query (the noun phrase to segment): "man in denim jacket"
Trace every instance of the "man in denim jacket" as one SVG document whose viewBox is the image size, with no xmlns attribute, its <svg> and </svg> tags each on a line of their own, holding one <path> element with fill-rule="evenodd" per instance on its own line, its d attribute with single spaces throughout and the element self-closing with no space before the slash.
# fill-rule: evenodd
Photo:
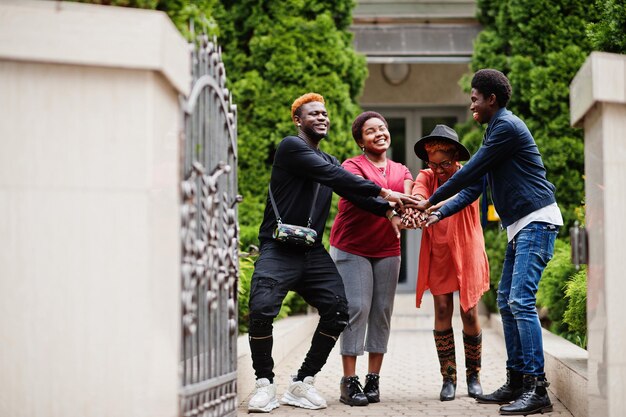
<svg viewBox="0 0 626 417">
<path fill-rule="evenodd" d="M 421 210 L 425 210 L 467 188 L 474 188 L 486 173 L 495 207 L 507 232 L 508 241 L 497 300 L 502 318 L 507 354 L 507 382 L 491 394 L 477 396 L 477 401 L 483 403 L 510 404 L 500 407 L 500 415 L 525 415 L 552 411 L 552 404 L 546 390 L 548 383 L 545 377 L 541 327 L 536 310 L 536 293 L 543 270 L 553 254 L 556 235 L 563 222 L 554 194 L 555 188 L 546 178 L 546 172 L 536 144 L 525 123 L 505 108 L 511 96 L 511 86 L 505 75 L 494 69 L 483 69 L 475 73 L 471 85 L 471 109 L 474 120 L 487 126 L 482 146 L 464 167 L 456 173 L 427 200 L 418 205 Z M 458 210 L 455 204 L 449 204 L 430 214 L 425 224 L 429 226 Z M 468 189 L 459 195 L 461 201 L 469 193 Z"/>
</svg>

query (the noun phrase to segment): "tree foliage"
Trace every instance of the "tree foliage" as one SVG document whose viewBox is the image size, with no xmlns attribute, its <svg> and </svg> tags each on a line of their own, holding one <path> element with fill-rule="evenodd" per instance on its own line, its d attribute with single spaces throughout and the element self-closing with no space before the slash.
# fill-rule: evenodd
<svg viewBox="0 0 626 417">
<path fill-rule="evenodd" d="M 364 57 L 357 55 L 352 46 L 352 34 L 347 30 L 351 20 L 351 11 L 353 4 L 352 0 L 330 1 L 293 0 L 277 1 L 223 0 L 216 9 L 215 17 L 220 29 L 220 38 L 234 100 L 238 107 L 239 189 L 244 198 L 239 211 L 243 246 L 256 242 L 256 235 L 263 215 L 274 148 L 284 136 L 296 133 L 290 115 L 291 104 L 295 98 L 307 92 L 318 92 L 324 96 L 331 121 L 330 138 L 322 143 L 322 149 L 342 159 L 354 153 L 355 146 L 350 134 L 351 122 L 358 112 L 357 97 L 361 93 L 367 72 Z"/>
<path fill-rule="evenodd" d="M 354 0 L 280 0 L 74 0 L 88 3 L 161 10 L 167 13 L 180 31 L 188 39 L 193 39 L 193 34 L 205 33 L 218 36 L 218 40 L 224 51 L 223 57 L 227 71 L 228 84 L 238 108 L 238 125 L 239 189 L 244 198 L 239 211 L 242 246 L 255 243 L 265 204 L 270 169 L 276 144 L 285 136 L 296 132 L 290 118 L 290 106 L 294 99 L 307 92 L 314 91 L 325 97 L 331 120 L 330 139 L 322 143 L 323 150 L 343 159 L 354 154 L 355 146 L 350 135 L 350 126 L 359 109 L 357 98 L 361 93 L 367 73 L 365 58 L 354 51 L 352 44 L 352 34 L 348 31 Z"/>
<path fill-rule="evenodd" d="M 596 6 L 600 12 L 600 17 L 598 21 L 590 23 L 588 27 L 590 38 L 594 49 L 607 52 L 626 54 L 626 0 L 596 0 Z"/>
<path fill-rule="evenodd" d="M 484 26 L 475 43 L 475 49 L 471 64 L 472 72 L 482 68 L 497 68 L 507 75 L 513 88 L 513 96 L 507 107 L 525 121 L 536 140 L 547 170 L 548 179 L 557 187 L 557 200 L 563 212 L 566 226 L 571 225 L 575 217 L 574 210 L 582 203 L 584 192 L 584 153 L 582 130 L 571 128 L 569 121 L 569 84 L 591 50 L 592 45 L 587 33 L 588 23 L 596 18 L 596 8 L 585 1 L 576 0 L 478 0 L 479 20 Z M 462 141 L 475 145 L 477 134 L 471 133 Z M 471 74 L 462 81 L 468 91 Z"/>
<path fill-rule="evenodd" d="M 567 310 L 564 313 L 563 320 L 568 326 L 570 331 L 573 335 L 573 341 L 583 348 L 587 349 L 587 318 L 586 314 L 587 310 L 586 306 L 587 300 L 587 270 L 583 267 L 566 283 L 565 294 L 568 300 Z"/>
<path fill-rule="evenodd" d="M 512 100 L 507 107 L 525 121 L 536 140 L 547 170 L 548 179 L 557 187 L 557 199 L 565 220 L 564 235 L 575 219 L 584 197 L 584 148 L 582 131 L 569 126 L 569 84 L 594 46 L 589 34 L 589 24 L 598 20 L 597 6 L 584 0 L 478 0 L 478 18 L 484 29 L 476 39 L 470 68 L 472 72 L 461 80 L 462 85 L 469 93 L 471 76 L 477 70 L 483 68 L 497 68 L 507 75 L 513 88 Z M 569 260 L 566 243 L 558 240 L 555 257 L 546 270 L 538 298 L 549 309 L 548 313 L 553 331 L 566 335 L 570 330 L 561 320 L 568 303 L 564 300 L 564 288 L 573 270 Z M 499 281 L 502 262 L 495 253 L 502 250 L 502 243 L 497 239 L 486 239 L 486 247 L 492 270 L 492 281 Z M 481 145 L 482 131 L 471 121 L 460 127 L 463 143 L 474 151 Z M 494 233 L 494 226 L 489 226 L 485 232 L 486 237 Z M 492 290 L 485 298 L 489 302 L 494 296 Z M 599 4 L 614 0 L 597 0 Z"/>
<path fill-rule="evenodd" d="M 563 334 L 567 333 L 568 329 L 567 325 L 562 321 L 564 312 L 567 308 L 567 300 L 565 297 L 565 287 L 568 279 L 577 272 L 571 261 L 571 248 L 569 244 L 563 240 L 557 238 L 555 245 L 554 256 L 545 269 L 539 284 L 539 288 L 537 294 L 537 306 L 547 308 L 547 318 L 549 321 L 548 326 L 551 331 L 558 334 Z"/>
</svg>

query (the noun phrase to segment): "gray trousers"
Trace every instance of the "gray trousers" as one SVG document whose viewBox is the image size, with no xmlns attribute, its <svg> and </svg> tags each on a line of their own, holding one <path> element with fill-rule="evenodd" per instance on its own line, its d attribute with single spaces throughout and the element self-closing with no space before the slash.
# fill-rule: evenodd
<svg viewBox="0 0 626 417">
<path fill-rule="evenodd" d="M 331 246 L 330 253 L 343 280 L 347 299 L 350 319 L 349 324 L 341 335 L 340 347 L 342 355 L 355 356 L 363 355 L 365 351 L 375 353 L 386 353 L 390 332 L 390 323 L 400 267 L 400 256 L 381 258 L 368 258 L 346 252 Z"/>
</svg>

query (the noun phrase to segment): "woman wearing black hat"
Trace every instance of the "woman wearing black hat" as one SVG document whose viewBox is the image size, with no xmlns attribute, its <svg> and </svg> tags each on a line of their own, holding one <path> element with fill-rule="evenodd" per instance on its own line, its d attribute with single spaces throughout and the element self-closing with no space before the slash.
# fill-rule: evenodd
<svg viewBox="0 0 626 417">
<path fill-rule="evenodd" d="M 478 319 L 477 304 L 483 294 L 489 287 L 489 270 L 487 257 L 484 248 L 484 240 L 479 216 L 478 197 L 482 191 L 478 186 L 464 191 L 432 208 L 430 214 L 439 217 L 440 221 L 434 225 L 423 229 L 419 260 L 416 305 L 420 307 L 423 294 L 428 288 L 434 297 L 435 319 L 434 336 L 443 380 L 440 401 L 454 400 L 456 387 L 456 365 L 454 336 L 452 327 L 453 303 L 453 292 L 459 291 L 465 355 L 466 375 L 468 394 L 472 397 L 482 393 L 479 376 L 481 361 L 481 329 Z M 427 199 L 458 170 L 463 169 L 459 161 L 471 158 L 468 150 L 459 142 L 456 132 L 448 126 L 438 124 L 431 134 L 419 140 L 414 147 L 416 155 L 425 162 L 429 169 L 420 170 L 411 193 L 423 199 Z M 406 223 L 412 222 L 410 216 L 405 216 Z M 462 209 L 470 201 L 474 202 Z M 457 212 L 455 216 L 447 217 Z"/>
</svg>

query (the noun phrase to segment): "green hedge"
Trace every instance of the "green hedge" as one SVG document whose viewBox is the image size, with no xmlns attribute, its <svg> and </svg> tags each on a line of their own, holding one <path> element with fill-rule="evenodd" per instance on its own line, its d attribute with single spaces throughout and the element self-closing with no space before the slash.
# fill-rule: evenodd
<svg viewBox="0 0 626 417">
<path fill-rule="evenodd" d="M 238 326 L 240 335 L 248 332 L 249 310 L 248 306 L 249 302 L 251 277 L 254 271 L 254 266 L 257 256 L 244 254 L 239 261 L 240 271 L 238 293 Z M 279 313 L 276 319 L 281 319 L 290 315 L 306 313 L 308 307 L 307 303 L 296 293 L 290 291 L 284 299 Z"/>
<path fill-rule="evenodd" d="M 554 255 L 552 259 L 544 270 L 537 295 L 537 305 L 546 309 L 548 312 L 545 318 L 545 326 L 551 331 L 556 334 L 565 335 L 569 333 L 567 324 L 563 322 L 563 316 L 568 304 L 565 294 L 565 286 L 570 277 L 576 273 L 576 269 L 571 262 L 571 248 L 568 242 L 558 238 L 555 243 L 555 248 Z"/>
<path fill-rule="evenodd" d="M 555 243 L 555 251 L 552 259 L 544 270 L 537 295 L 537 306 L 544 311 L 542 325 L 552 332 L 565 338 L 585 348 L 587 340 L 586 331 L 586 270 L 577 271 L 571 261 L 571 249 L 569 243 L 564 239 L 558 238 Z M 507 244 L 506 232 L 489 226 L 484 232 L 485 236 L 486 250 L 490 265 L 490 290 L 483 295 L 482 301 L 491 312 L 497 312 L 497 288 L 501 275 L 505 251 Z"/>
<path fill-rule="evenodd" d="M 483 27 L 474 44 L 474 51 L 470 67 L 473 72 L 462 79 L 462 86 L 469 92 L 469 82 L 474 71 L 483 68 L 495 68 L 504 72 L 510 80 L 513 90 L 511 101 L 507 107 L 525 121 L 536 140 L 547 170 L 548 179 L 556 186 L 557 200 L 562 210 L 566 226 L 562 231 L 563 237 L 575 219 L 574 209 L 580 205 L 584 195 L 583 137 L 581 130 L 572 128 L 569 122 L 569 84 L 592 49 L 592 44 L 587 31 L 588 24 L 597 20 L 598 13 L 594 4 L 586 0 L 477 0 L 478 18 Z M 484 126 L 479 128 L 474 121 L 470 119 L 462 130 L 466 132 L 462 140 L 464 144 L 478 145 Z"/>
<path fill-rule="evenodd" d="M 291 103 L 299 96 L 311 91 L 324 95 L 331 122 L 329 138 L 321 142 L 321 149 L 343 160 L 358 150 L 351 136 L 350 127 L 353 119 L 361 111 L 356 99 L 361 93 L 367 73 L 365 58 L 354 51 L 350 29 L 352 0 L 321 0 L 317 1 L 293 0 L 269 1 L 233 0 L 222 1 L 216 6 L 214 15 L 220 30 L 220 42 L 234 100 L 238 107 L 239 189 L 244 198 L 239 210 L 242 248 L 257 243 L 258 228 L 262 220 L 267 194 L 267 186 L 275 148 L 284 136 L 297 133 L 290 116 Z M 335 205 L 329 218 L 334 219 Z"/>
<path fill-rule="evenodd" d="M 557 238 L 553 257 L 544 270 L 537 294 L 537 306 L 541 309 L 542 325 L 552 332 L 569 340 L 586 349 L 587 342 L 586 313 L 586 268 L 578 271 L 571 262 L 571 246 L 565 238 Z M 506 232 L 490 223 L 484 230 L 485 244 L 490 266 L 490 290 L 483 295 L 482 301 L 491 312 L 497 312 L 497 287 L 500 279 L 507 242 Z M 574 211 L 577 220 L 584 226 L 584 206 L 579 206 Z"/>
<path fill-rule="evenodd" d="M 571 277 L 571 278 L 566 284 L 565 295 L 568 300 L 568 305 L 563 316 L 563 321 L 568 325 L 571 335 L 570 339 L 583 348 L 587 348 L 587 309 L 586 305 L 587 299 L 587 269 L 583 268 Z"/>
<path fill-rule="evenodd" d="M 571 262 L 571 247 L 565 240 L 557 239 L 554 256 L 544 271 L 537 296 L 538 306 L 545 308 L 547 312 L 544 325 L 552 332 L 565 338 L 586 349 L 587 338 L 586 331 L 586 268 L 578 271 Z"/>
<path fill-rule="evenodd" d="M 506 232 L 499 227 L 495 227 L 491 225 L 484 229 L 485 247 L 489 263 L 490 277 L 490 289 L 483 295 L 482 300 L 485 305 L 490 312 L 498 312 L 496 299 L 497 295 L 497 288 L 501 277 L 502 269 L 507 243 L 507 237 Z"/>
</svg>

